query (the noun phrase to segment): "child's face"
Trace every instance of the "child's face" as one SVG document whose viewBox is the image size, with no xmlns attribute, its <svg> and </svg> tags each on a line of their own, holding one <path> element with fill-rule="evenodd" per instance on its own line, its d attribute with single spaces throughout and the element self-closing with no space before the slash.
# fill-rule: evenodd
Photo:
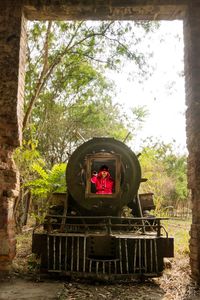
<svg viewBox="0 0 200 300">
<path fill-rule="evenodd" d="M 103 178 L 105 178 L 107 176 L 108 172 L 105 170 L 104 169 L 101 173 Z"/>
</svg>

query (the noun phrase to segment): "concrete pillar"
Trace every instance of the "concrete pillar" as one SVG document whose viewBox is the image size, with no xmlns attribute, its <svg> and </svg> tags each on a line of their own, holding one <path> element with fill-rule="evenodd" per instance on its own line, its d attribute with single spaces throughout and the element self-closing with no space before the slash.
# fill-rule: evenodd
<svg viewBox="0 0 200 300">
<path fill-rule="evenodd" d="M 200 282 L 200 36 L 199 32 L 200 28 L 200 1 L 194 0 L 189 4 L 184 21 L 184 30 L 185 52 L 185 65 L 186 87 L 186 99 L 187 109 L 186 116 L 187 144 L 189 152 L 188 165 L 188 174 L 189 188 L 191 189 L 192 197 L 192 222 L 190 234 L 190 260 L 192 276 L 196 281 Z"/>
<path fill-rule="evenodd" d="M 13 215 L 13 208 L 14 202 L 18 194 L 19 186 L 19 178 L 12 156 L 16 147 L 20 145 L 23 113 L 22 112 L 23 105 L 24 83 L 25 49 L 26 42 L 25 29 L 25 20 L 23 17 L 21 0 L 16 1 L 8 0 L 0 2 L 0 271 L 8 271 L 10 268 L 12 260 L 15 254 L 15 227 Z"/>
</svg>

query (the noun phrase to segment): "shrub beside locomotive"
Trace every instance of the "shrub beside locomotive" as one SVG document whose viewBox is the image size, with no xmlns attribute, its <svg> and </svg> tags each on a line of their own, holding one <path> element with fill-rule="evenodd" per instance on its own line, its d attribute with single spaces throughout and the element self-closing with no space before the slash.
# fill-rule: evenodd
<svg viewBox="0 0 200 300">
<path fill-rule="evenodd" d="M 66 175 L 67 189 L 66 194 L 55 194 L 52 200 L 51 207 L 47 216 L 42 230 L 35 230 L 33 234 L 33 243 L 32 248 L 34 253 L 41 257 L 41 271 L 88 277 L 108 278 L 149 277 L 161 276 L 164 266 L 163 257 L 173 257 L 173 238 L 168 237 L 168 233 L 161 224 L 161 219 L 145 213 L 154 208 L 152 193 L 144 194 L 137 194 L 141 182 L 146 180 L 141 178 L 141 170 L 138 158 L 125 144 L 112 138 L 93 138 L 76 149 L 69 159 Z M 106 189 L 106 183 L 101 171 L 106 171 L 110 179 L 110 190 Z M 100 180 L 99 186 L 95 185 L 96 180 Z M 98 190 L 100 185 L 103 191 Z M 97 175 L 97 179 L 91 179 Z"/>
</svg>

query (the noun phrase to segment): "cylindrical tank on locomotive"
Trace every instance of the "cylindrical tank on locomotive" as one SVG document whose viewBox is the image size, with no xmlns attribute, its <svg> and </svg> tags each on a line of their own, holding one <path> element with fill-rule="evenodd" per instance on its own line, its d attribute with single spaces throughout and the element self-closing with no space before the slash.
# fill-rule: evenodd
<svg viewBox="0 0 200 300">
<path fill-rule="evenodd" d="M 69 198 L 73 199 L 76 203 L 78 208 L 85 214 L 98 215 L 119 215 L 120 212 L 123 206 L 134 203 L 139 187 L 141 180 L 141 171 L 140 164 L 136 155 L 130 148 L 123 143 L 112 138 L 94 138 L 86 142 L 76 149 L 69 159 L 66 176 L 68 193 L 69 193 Z M 115 184 L 114 189 L 111 194 L 97 194 L 92 188 L 91 177 L 94 171 L 98 172 L 102 165 L 106 165 L 107 166 Z"/>
</svg>

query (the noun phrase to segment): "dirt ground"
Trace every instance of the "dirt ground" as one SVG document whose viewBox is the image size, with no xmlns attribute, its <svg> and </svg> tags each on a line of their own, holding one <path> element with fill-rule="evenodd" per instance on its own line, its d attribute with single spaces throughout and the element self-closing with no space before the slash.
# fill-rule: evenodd
<svg viewBox="0 0 200 300">
<path fill-rule="evenodd" d="M 81 300 L 88 299 L 101 300 L 108 299 L 119 300 L 124 299 L 139 300 L 173 300 L 177 299 L 186 300 L 195 300 L 200 299 L 200 290 L 190 278 L 188 270 L 188 260 L 179 262 L 175 259 L 172 263 L 172 268 L 165 271 L 162 277 L 149 280 L 143 283 L 137 282 L 110 283 L 88 282 L 82 280 L 70 281 L 63 279 L 41 279 L 37 276 L 31 276 L 14 273 L 10 276 L 1 280 L 0 283 L 0 300 L 19 300 L 24 299 L 37 300 L 58 299 L 62 300 L 66 299 L 71 300 Z"/>
<path fill-rule="evenodd" d="M 190 276 L 189 259 L 187 254 L 177 255 L 167 266 L 162 277 L 152 279 L 142 283 L 140 282 L 119 282 L 114 284 L 108 283 L 91 282 L 82 280 L 70 281 L 63 278 L 59 280 L 58 279 L 42 278 L 30 268 L 31 255 L 30 240 L 30 235 L 28 234 L 23 237 L 23 239 L 18 241 L 18 245 L 19 249 L 13 265 L 13 270 L 9 276 L 0 279 L 0 300 L 19 300 L 23 299 L 38 300 L 58 299 L 77 300 L 91 299 L 96 300 L 129 300 L 127 299 L 136 300 L 195 300 L 200 299 L 200 287 L 193 282 Z"/>
<path fill-rule="evenodd" d="M 130 299 L 155 300 L 164 299 L 164 291 L 156 284 L 149 282 L 142 284 L 135 283 L 133 284 L 127 283 L 129 284 L 95 284 L 76 282 L 68 283 L 70 282 L 65 282 L 51 281 L 47 280 L 43 282 L 37 282 L 31 281 L 24 279 L 15 278 L 7 282 L 1 283 L 2 285 L 0 289 L 0 299 L 18 300 L 19 299 L 32 299 L 36 300 L 51 299 L 80 299 L 78 300 L 87 299 L 98 299 L 96 300 L 111 299 L 115 300 L 122 299 Z"/>
</svg>

